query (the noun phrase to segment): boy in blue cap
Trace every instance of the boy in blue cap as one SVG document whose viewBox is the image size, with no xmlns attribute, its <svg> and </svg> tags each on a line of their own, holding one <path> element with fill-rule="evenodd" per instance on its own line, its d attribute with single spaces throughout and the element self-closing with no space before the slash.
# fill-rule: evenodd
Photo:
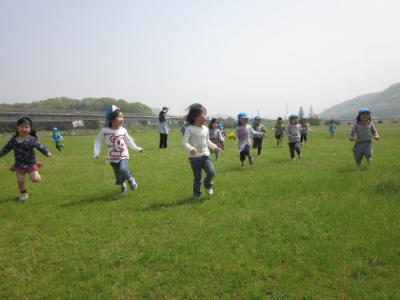
<svg viewBox="0 0 400 300">
<path fill-rule="evenodd" d="M 57 150 L 62 151 L 64 149 L 64 145 L 62 144 L 63 138 L 60 133 L 58 129 L 57 128 L 53 128 L 52 131 L 52 138 L 55 143 Z"/>
<path fill-rule="evenodd" d="M 244 167 L 244 162 L 248 156 L 250 166 L 255 163 L 250 150 L 251 140 L 251 136 L 256 137 L 264 136 L 266 134 L 257 132 L 248 124 L 249 120 L 248 114 L 244 112 L 238 114 L 238 125 L 236 128 L 236 138 L 238 139 L 238 143 L 240 154 L 241 167 Z"/>
<path fill-rule="evenodd" d="M 372 137 L 379 142 L 379 135 L 371 119 L 371 111 L 367 108 L 361 108 L 358 112 L 356 123 L 350 131 L 349 136 L 349 141 L 355 141 L 353 152 L 357 168 L 359 168 L 361 164 L 362 159 L 364 156 L 369 164 L 372 163 L 372 156 L 373 152 L 372 141 Z"/>
</svg>

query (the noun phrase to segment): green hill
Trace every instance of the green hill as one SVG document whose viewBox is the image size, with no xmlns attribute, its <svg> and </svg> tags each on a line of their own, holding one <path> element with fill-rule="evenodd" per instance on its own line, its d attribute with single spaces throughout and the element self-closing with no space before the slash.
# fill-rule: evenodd
<svg viewBox="0 0 400 300">
<path fill-rule="evenodd" d="M 115 105 L 121 108 L 122 112 L 129 113 L 148 114 L 152 115 L 153 113 L 151 108 L 139 102 L 128 102 L 122 99 L 105 98 L 92 98 L 76 99 L 64 97 L 59 97 L 55 98 L 50 98 L 46 100 L 37 101 L 29 103 L 0 104 L 0 110 L 3 111 L 44 112 L 102 112 L 111 105 Z"/>
<path fill-rule="evenodd" d="M 399 82 L 380 92 L 366 94 L 344 102 L 334 106 L 322 112 L 319 117 L 323 119 L 336 118 L 334 119 L 350 120 L 355 118 L 358 108 L 363 107 L 369 108 L 372 112 L 374 118 L 400 118 L 400 82 Z"/>
</svg>

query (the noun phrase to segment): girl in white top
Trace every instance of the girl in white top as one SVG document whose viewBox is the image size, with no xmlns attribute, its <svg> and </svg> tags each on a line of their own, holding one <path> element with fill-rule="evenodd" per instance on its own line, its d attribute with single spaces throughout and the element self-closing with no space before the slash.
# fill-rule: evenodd
<svg viewBox="0 0 400 300">
<path fill-rule="evenodd" d="M 137 146 L 134 141 L 123 126 L 124 119 L 123 114 L 119 108 L 113 105 L 106 112 L 106 127 L 103 128 L 97 136 L 94 146 L 94 157 L 98 158 L 100 154 L 102 143 L 106 143 L 108 150 L 107 160 L 113 168 L 116 179 L 116 184 L 120 186 L 121 193 L 126 194 L 127 192 L 127 187 L 125 183 L 126 180 L 132 190 L 137 190 L 137 184 L 128 167 L 129 152 L 128 147 L 138 152 L 143 153 L 143 148 Z"/>
<path fill-rule="evenodd" d="M 183 139 L 183 144 L 189 155 L 189 162 L 190 162 L 194 177 L 193 188 L 193 195 L 196 200 L 201 200 L 201 189 L 202 169 L 207 173 L 204 181 L 204 186 L 210 198 L 214 193 L 213 190 L 213 179 L 215 176 L 215 170 L 210 157 L 210 149 L 218 153 L 222 150 L 216 145 L 210 141 L 209 135 L 209 131 L 205 124 L 207 120 L 207 110 L 201 104 L 195 103 L 188 108 L 188 115 L 186 116 L 186 120 L 189 125 L 186 129 Z"/>
</svg>

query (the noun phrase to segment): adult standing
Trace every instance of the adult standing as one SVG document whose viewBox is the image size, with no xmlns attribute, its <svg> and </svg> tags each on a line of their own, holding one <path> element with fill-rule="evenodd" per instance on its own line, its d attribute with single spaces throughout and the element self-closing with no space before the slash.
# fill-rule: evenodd
<svg viewBox="0 0 400 300">
<path fill-rule="evenodd" d="M 160 149 L 165 148 L 167 148 L 167 144 L 169 129 L 168 121 L 166 117 L 167 112 L 168 114 L 169 108 L 164 106 L 159 114 L 159 126 L 160 140 L 159 147 Z"/>
</svg>

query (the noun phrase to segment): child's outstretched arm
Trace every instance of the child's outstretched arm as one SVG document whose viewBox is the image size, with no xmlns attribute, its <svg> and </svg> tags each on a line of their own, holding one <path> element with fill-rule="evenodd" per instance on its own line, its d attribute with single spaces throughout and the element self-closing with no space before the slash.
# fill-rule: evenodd
<svg viewBox="0 0 400 300">
<path fill-rule="evenodd" d="M 44 146 L 43 145 L 39 143 L 37 139 L 33 139 L 33 146 L 38 150 L 44 155 L 50 157 L 52 156 L 51 152 Z"/>
<path fill-rule="evenodd" d="M 373 124 L 372 124 L 371 128 L 371 132 L 374 139 L 378 141 L 380 140 L 380 136 L 379 136 L 378 132 Z"/>
<path fill-rule="evenodd" d="M 12 149 L 13 148 L 12 146 L 11 139 L 0 151 L 0 157 L 4 156 L 9 153 Z"/>
<path fill-rule="evenodd" d="M 355 140 L 356 132 L 356 125 L 354 125 L 350 131 L 349 134 L 349 139 L 350 141 L 354 141 Z"/>
<path fill-rule="evenodd" d="M 142 153 L 144 152 L 144 149 L 136 145 L 133 138 L 127 133 L 125 134 L 124 140 L 128 147 L 134 150 L 135 151 Z"/>
<path fill-rule="evenodd" d="M 101 150 L 101 146 L 104 139 L 104 129 L 102 129 L 97 136 L 94 145 L 94 157 L 97 158 L 99 157 Z"/>
</svg>

